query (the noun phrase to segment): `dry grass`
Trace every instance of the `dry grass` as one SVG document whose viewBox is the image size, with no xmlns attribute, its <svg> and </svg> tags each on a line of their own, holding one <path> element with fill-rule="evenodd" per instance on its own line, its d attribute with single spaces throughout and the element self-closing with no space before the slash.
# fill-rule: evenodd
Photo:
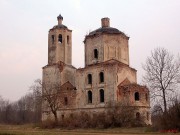
<svg viewBox="0 0 180 135">
<path fill-rule="evenodd" d="M 111 135 L 115 134 L 126 135 L 139 135 L 137 134 L 147 135 L 145 134 L 152 135 L 156 134 L 160 135 L 164 135 L 164 133 L 151 132 L 147 132 L 147 128 L 119 128 L 101 129 L 79 129 L 73 130 L 55 129 L 40 129 L 31 125 L 0 125 L 0 135 Z M 180 133 L 179 133 L 175 135 L 180 135 Z M 168 134 L 170 134 L 169 132 Z"/>
</svg>

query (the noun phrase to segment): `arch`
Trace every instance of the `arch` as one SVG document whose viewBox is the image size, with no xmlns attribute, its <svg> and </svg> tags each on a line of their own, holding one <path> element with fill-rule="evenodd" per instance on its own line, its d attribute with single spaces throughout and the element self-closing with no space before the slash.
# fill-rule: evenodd
<svg viewBox="0 0 180 135">
<path fill-rule="evenodd" d="M 140 120 L 140 113 L 138 111 L 136 114 L 136 120 Z"/>
<path fill-rule="evenodd" d="M 139 99 L 139 92 L 135 92 L 134 96 L 135 100 L 135 101 L 139 101 L 140 97 Z"/>
<path fill-rule="evenodd" d="M 54 44 L 55 38 L 54 34 L 53 36 L 52 34 L 51 37 L 52 44 Z"/>
<path fill-rule="evenodd" d="M 88 91 L 88 103 L 92 103 L 92 92 L 90 91 Z"/>
<path fill-rule="evenodd" d="M 69 44 L 69 36 L 67 36 L 67 44 Z"/>
<path fill-rule="evenodd" d="M 61 115 L 62 120 L 64 120 L 64 114 Z"/>
<path fill-rule="evenodd" d="M 98 50 L 96 49 L 94 49 L 94 58 L 97 59 L 98 59 Z"/>
<path fill-rule="evenodd" d="M 88 84 L 92 84 L 92 75 L 90 74 L 88 74 L 87 78 L 88 76 Z"/>
<path fill-rule="evenodd" d="M 60 33 L 58 37 L 58 42 L 61 43 L 62 43 L 62 35 Z"/>
<path fill-rule="evenodd" d="M 66 97 L 64 97 L 64 105 L 67 105 L 68 103 L 68 98 Z"/>
<path fill-rule="evenodd" d="M 104 82 L 104 74 L 105 73 L 101 72 L 99 74 L 100 83 Z"/>
<path fill-rule="evenodd" d="M 103 103 L 104 101 L 104 90 L 102 89 L 100 89 L 99 93 L 100 91 L 100 102 Z"/>
</svg>

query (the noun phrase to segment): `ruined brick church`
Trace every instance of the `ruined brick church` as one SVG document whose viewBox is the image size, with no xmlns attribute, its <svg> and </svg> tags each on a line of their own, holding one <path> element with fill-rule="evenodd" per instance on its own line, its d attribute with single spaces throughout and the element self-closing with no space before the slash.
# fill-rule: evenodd
<svg viewBox="0 0 180 135">
<path fill-rule="evenodd" d="M 48 64 L 43 67 L 43 77 L 42 79 L 43 83 L 56 83 L 60 85 L 59 92 L 59 99 L 61 106 L 58 110 L 58 119 L 62 119 L 68 116 L 73 113 L 77 113 L 81 111 L 85 111 L 92 114 L 95 113 L 105 111 L 108 103 L 117 103 L 122 102 L 125 98 L 129 102 L 131 106 L 136 106 L 138 109 L 134 115 L 135 117 L 144 116 L 146 124 L 151 124 L 150 115 L 150 109 L 149 90 L 144 86 L 137 84 L 137 75 L 136 77 L 137 70 L 129 66 L 129 38 L 127 35 L 116 28 L 110 27 L 110 18 L 101 18 L 101 27 L 93 31 L 86 35 L 84 40 L 85 60 L 85 67 L 76 69 L 72 64 L 72 31 L 66 26 L 62 23 L 63 18 L 60 14 L 57 18 L 59 23 L 49 30 L 48 41 Z M 48 110 L 44 108 L 42 114 L 42 120 L 45 120 L 51 117 L 51 113 L 47 113 Z"/>
</svg>

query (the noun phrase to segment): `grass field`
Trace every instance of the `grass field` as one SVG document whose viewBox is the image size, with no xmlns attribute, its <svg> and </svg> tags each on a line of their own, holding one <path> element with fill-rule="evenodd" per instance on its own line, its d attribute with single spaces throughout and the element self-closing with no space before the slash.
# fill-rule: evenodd
<svg viewBox="0 0 180 135">
<path fill-rule="evenodd" d="M 31 125 L 0 125 L 0 135 L 117 135 L 115 134 L 124 135 L 139 135 L 137 134 L 146 135 L 155 135 L 155 134 L 159 135 L 163 135 L 166 133 L 150 132 L 148 128 L 119 128 L 101 129 L 77 129 L 72 130 L 56 129 L 43 129 L 35 128 Z M 167 133 L 166 134 L 170 135 L 175 133 Z M 180 133 L 176 133 L 176 135 L 180 135 Z"/>
</svg>

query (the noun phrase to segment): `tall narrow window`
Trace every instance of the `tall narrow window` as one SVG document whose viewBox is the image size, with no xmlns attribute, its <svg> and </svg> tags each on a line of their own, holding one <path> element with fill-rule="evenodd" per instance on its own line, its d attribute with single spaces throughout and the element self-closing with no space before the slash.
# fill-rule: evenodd
<svg viewBox="0 0 180 135">
<path fill-rule="evenodd" d="M 139 92 L 135 92 L 134 96 L 135 100 L 135 101 L 139 101 L 140 97 L 139 99 Z"/>
<path fill-rule="evenodd" d="M 92 84 L 92 75 L 90 74 L 88 74 L 88 84 Z"/>
<path fill-rule="evenodd" d="M 96 49 L 94 49 L 94 58 L 97 59 L 98 59 L 98 50 Z"/>
<path fill-rule="evenodd" d="M 99 74 L 100 83 L 104 82 L 104 74 L 105 73 L 101 72 Z"/>
<path fill-rule="evenodd" d="M 138 111 L 136 114 L 136 120 L 140 120 L 140 113 Z"/>
<path fill-rule="evenodd" d="M 88 103 L 92 103 L 92 92 L 90 91 L 88 91 Z"/>
<path fill-rule="evenodd" d="M 61 115 L 62 121 L 64 119 L 64 115 Z"/>
<path fill-rule="evenodd" d="M 61 43 L 62 43 L 62 35 L 60 33 L 58 37 L 58 42 Z"/>
<path fill-rule="evenodd" d="M 66 97 L 64 97 L 64 105 L 67 105 L 68 103 L 68 98 Z"/>
<path fill-rule="evenodd" d="M 69 44 L 69 36 L 67 36 L 67 44 Z"/>
<path fill-rule="evenodd" d="M 52 44 L 54 44 L 55 38 L 55 36 L 53 35 L 51 36 Z"/>
<path fill-rule="evenodd" d="M 101 103 L 104 102 L 104 90 L 102 89 L 100 89 L 100 101 Z"/>
</svg>

